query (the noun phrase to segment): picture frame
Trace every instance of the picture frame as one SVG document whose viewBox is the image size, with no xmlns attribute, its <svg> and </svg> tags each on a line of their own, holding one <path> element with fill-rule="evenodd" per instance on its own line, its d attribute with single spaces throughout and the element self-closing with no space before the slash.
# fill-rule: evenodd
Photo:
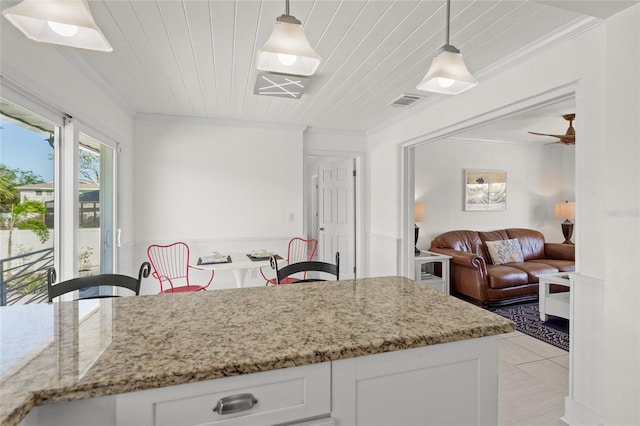
<svg viewBox="0 0 640 426">
<path fill-rule="evenodd" d="M 506 211 L 507 181 L 507 171 L 501 170 L 464 169 L 464 211 Z"/>
</svg>

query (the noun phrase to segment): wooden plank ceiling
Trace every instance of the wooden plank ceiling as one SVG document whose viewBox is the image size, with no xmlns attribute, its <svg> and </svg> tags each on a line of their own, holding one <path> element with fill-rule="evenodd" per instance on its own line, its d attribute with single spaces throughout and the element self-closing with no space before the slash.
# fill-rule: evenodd
<svg viewBox="0 0 640 426">
<path fill-rule="evenodd" d="M 403 93 L 424 95 L 423 103 L 436 96 L 415 90 L 416 84 L 422 79 L 434 55 L 445 42 L 445 0 L 291 0 L 290 12 L 302 22 L 310 42 L 322 59 L 319 71 L 305 95 L 299 100 L 260 96 L 253 93 L 256 76 L 255 64 L 257 52 L 270 35 L 276 18 L 284 12 L 284 0 L 94 0 L 89 2 L 95 19 L 114 48 L 112 53 L 69 50 L 68 57 L 89 74 L 123 105 L 135 112 L 289 124 L 326 129 L 366 132 L 408 110 L 388 105 Z M 452 5 L 451 43 L 460 49 L 471 72 L 478 76 L 497 71 L 507 60 L 545 45 L 547 41 L 571 36 L 600 19 L 584 14 L 576 7 L 566 9 L 566 3 L 602 3 L 610 5 L 617 2 L 543 2 L 508 0 L 453 0 Z"/>
</svg>

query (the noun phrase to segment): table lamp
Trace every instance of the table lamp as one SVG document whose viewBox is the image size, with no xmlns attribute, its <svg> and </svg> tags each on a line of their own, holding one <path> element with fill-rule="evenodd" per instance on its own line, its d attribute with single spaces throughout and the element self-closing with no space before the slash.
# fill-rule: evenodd
<svg viewBox="0 0 640 426">
<path fill-rule="evenodd" d="M 562 230 L 565 240 L 562 244 L 575 244 L 571 240 L 574 225 L 571 221 L 571 219 L 575 219 L 575 202 L 570 202 L 566 201 L 563 203 L 558 203 L 555 205 L 554 214 L 555 217 L 561 219 L 565 219 L 561 226 L 562 226 Z"/>
<path fill-rule="evenodd" d="M 417 202 L 414 206 L 414 219 L 416 223 L 417 222 L 423 222 L 425 218 L 425 210 L 424 203 Z M 415 250 L 415 254 L 419 254 L 420 250 L 417 247 L 417 243 L 419 235 L 419 228 L 415 222 L 415 225 L 415 242 L 414 246 Z"/>
</svg>

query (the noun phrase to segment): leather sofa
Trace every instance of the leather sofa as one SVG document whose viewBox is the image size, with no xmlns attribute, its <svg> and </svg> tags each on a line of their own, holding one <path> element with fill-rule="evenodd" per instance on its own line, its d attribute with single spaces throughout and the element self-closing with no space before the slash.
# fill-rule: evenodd
<svg viewBox="0 0 640 426">
<path fill-rule="evenodd" d="M 433 240 L 429 251 L 445 254 L 451 256 L 450 267 L 450 287 L 453 294 L 483 306 L 505 304 L 536 299 L 538 295 L 538 275 L 545 274 L 575 271 L 575 245 L 544 242 L 544 237 L 540 232 L 530 229 L 512 228 L 487 232 L 464 230 L 449 231 L 440 235 Z M 487 241 L 511 240 L 516 238 L 521 250 L 521 262 L 495 264 L 487 247 Z M 551 285 L 551 291 L 567 291 L 565 287 Z"/>
</svg>

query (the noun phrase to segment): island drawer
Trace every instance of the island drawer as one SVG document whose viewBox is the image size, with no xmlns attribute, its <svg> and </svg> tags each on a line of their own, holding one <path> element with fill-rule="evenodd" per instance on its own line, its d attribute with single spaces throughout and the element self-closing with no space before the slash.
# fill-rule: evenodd
<svg viewBox="0 0 640 426">
<path fill-rule="evenodd" d="M 330 415 L 331 372 L 330 363 L 322 363 L 205 381 L 123 394 L 117 396 L 117 425 L 138 425 L 143 424 L 160 426 L 181 425 L 264 425 L 302 421 L 309 418 Z M 238 400 L 246 402 L 248 393 L 257 401 L 251 408 L 251 402 L 241 411 L 225 414 L 214 411 L 219 401 L 240 396 Z"/>
</svg>

